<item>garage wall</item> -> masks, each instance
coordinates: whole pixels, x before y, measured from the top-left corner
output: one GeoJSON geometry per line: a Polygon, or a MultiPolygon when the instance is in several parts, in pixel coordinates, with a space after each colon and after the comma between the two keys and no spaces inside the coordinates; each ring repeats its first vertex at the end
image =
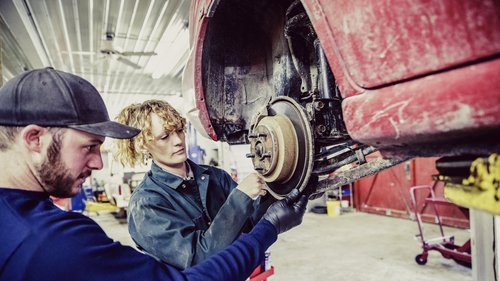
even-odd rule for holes
{"type": "MultiPolygon", "coordinates": [[[[432,175],[437,174],[435,167],[435,161],[439,158],[417,158],[381,172],[373,176],[365,178],[354,183],[354,205],[357,210],[370,213],[373,213],[402,218],[414,219],[414,210],[412,206],[410,194],[410,188],[417,185],[433,185],[432,175]]],[[[465,228],[469,228],[468,210],[454,205],[448,206],[435,206],[442,218],[443,224],[456,227],[465,228]]],[[[435,217],[433,208],[430,204],[424,207],[423,200],[430,195],[427,191],[417,192],[417,205],[424,208],[421,211],[423,220],[427,222],[435,222],[435,217]]],[[[443,183],[437,182],[435,188],[436,196],[443,196],[443,183]]]]}

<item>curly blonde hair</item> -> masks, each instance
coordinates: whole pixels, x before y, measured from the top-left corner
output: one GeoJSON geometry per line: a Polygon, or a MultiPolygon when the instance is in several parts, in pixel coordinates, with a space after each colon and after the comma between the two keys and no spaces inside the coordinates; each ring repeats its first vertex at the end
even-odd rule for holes
{"type": "Polygon", "coordinates": [[[168,133],[182,129],[185,129],[186,123],[186,119],[179,114],[168,102],[160,100],[148,100],[142,103],[132,104],[122,109],[116,118],[116,121],[123,124],[141,129],[139,134],[131,139],[123,139],[117,140],[117,149],[115,153],[115,158],[123,165],[127,165],[134,167],[137,163],[141,163],[149,157],[146,151],[146,144],[152,141],[154,137],[151,130],[151,114],[154,113],[160,117],[164,121],[163,126],[166,133],[168,133]]]}

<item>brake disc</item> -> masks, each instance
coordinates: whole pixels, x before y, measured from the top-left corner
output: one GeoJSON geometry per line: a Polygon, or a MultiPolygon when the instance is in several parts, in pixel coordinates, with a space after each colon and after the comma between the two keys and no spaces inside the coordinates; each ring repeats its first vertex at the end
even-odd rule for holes
{"type": "Polygon", "coordinates": [[[265,109],[260,113],[260,117],[254,119],[250,127],[252,128],[249,136],[250,146],[250,153],[248,156],[252,158],[254,169],[261,174],[270,190],[269,191],[273,196],[279,199],[283,197],[296,187],[301,191],[305,188],[311,174],[313,166],[313,145],[311,129],[306,113],[302,107],[294,100],[288,97],[282,96],[273,99],[265,109]]]}

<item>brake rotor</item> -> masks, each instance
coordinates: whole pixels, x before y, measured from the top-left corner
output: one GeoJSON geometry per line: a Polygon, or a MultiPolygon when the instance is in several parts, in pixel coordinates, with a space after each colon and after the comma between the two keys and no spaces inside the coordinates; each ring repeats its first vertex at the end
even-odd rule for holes
{"type": "Polygon", "coordinates": [[[252,130],[249,136],[250,146],[250,153],[248,156],[252,158],[254,169],[261,174],[270,190],[269,191],[273,196],[279,199],[288,194],[292,189],[297,188],[301,191],[305,188],[312,171],[313,161],[313,142],[311,138],[311,128],[306,114],[300,105],[291,98],[282,96],[272,100],[261,115],[262,117],[256,119],[251,126],[252,130]]]}

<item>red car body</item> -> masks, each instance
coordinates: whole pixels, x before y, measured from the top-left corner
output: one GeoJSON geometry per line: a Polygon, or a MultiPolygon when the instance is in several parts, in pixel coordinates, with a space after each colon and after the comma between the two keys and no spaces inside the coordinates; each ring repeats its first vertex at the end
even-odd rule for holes
{"type": "MultiPolygon", "coordinates": [[[[276,0],[246,1],[226,0],[212,1],[207,0],[192,2],[190,22],[192,54],[184,75],[185,94],[193,94],[196,104],[193,117],[198,120],[198,129],[213,139],[236,143],[246,142],[254,115],[274,97],[289,96],[300,102],[306,94],[293,88],[308,87],[307,77],[314,77],[314,69],[308,63],[307,52],[314,49],[306,43],[309,37],[318,39],[340,96],[338,108],[345,126],[339,134],[362,144],[374,147],[387,156],[427,156],[477,154],[486,154],[499,151],[500,113],[500,0],[461,1],[447,0],[436,1],[420,0],[383,1],[375,0],[304,0],[300,1],[276,0]],[[292,42],[289,36],[296,9],[303,9],[313,30],[304,32],[299,28],[298,34],[307,39],[292,42]],[[296,54],[306,59],[301,62],[289,58],[296,54]],[[302,72],[310,70],[312,74],[305,76],[302,72]]],[[[316,142],[315,148],[331,145],[331,136],[325,137],[326,141],[317,141],[321,136],[315,134],[321,121],[310,118],[312,123],[311,141],[316,142]]],[[[301,103],[307,112],[309,105],[301,103]]],[[[320,88],[313,85],[310,91],[320,88]]]]}

